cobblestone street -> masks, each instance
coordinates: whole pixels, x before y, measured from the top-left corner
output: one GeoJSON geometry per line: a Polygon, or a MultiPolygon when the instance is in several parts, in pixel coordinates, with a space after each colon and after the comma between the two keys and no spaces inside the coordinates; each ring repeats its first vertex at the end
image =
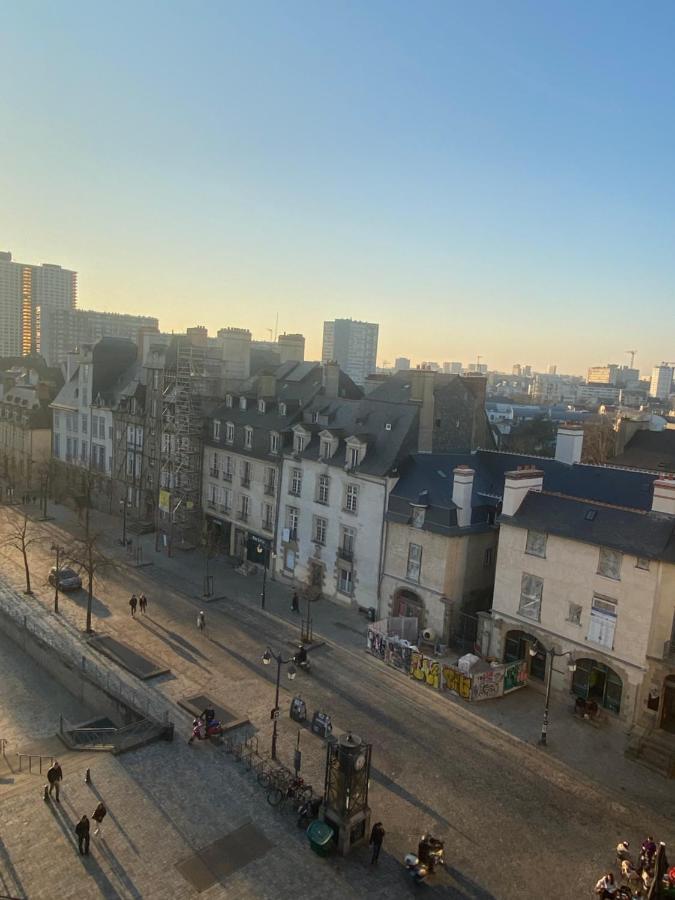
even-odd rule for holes
{"type": "MultiPolygon", "coordinates": [[[[543,872],[564,873],[560,897],[585,896],[612,858],[618,838],[642,839],[648,831],[669,843],[675,835],[675,792],[670,782],[622,758],[614,732],[597,733],[572,719],[562,699],[554,709],[550,752],[535,747],[542,706],[540,695],[526,690],[506,700],[469,707],[427,690],[371,658],[364,650],[365,620],[356,613],[321,602],[313,607],[314,626],[326,643],[311,651],[312,671],[282,685],[279,756],[290,764],[297,731],[286,715],[292,694],[301,693],[310,711],[321,709],[332,714],[336,732],[352,729],[373,744],[370,805],[388,832],[378,868],[370,868],[366,848],[345,859],[318,859],[289,815],[272,810],[255,780],[221,748],[187,744],[190,717],[175,706],[176,738],[116,757],[102,754],[80,766],[71,757],[60,811],[41,801],[41,781],[22,778],[8,790],[0,783],[1,810],[0,849],[1,892],[18,897],[183,897],[197,895],[174,865],[250,821],[273,845],[264,855],[203,891],[202,897],[406,897],[414,890],[400,860],[427,828],[446,840],[447,870],[427,886],[432,897],[483,898],[539,897],[543,872]],[[110,807],[101,844],[94,844],[91,858],[81,860],[73,850],[73,821],[94,808],[98,792],[110,807]],[[82,772],[91,764],[93,785],[85,785],[82,772]]],[[[269,582],[265,614],[259,610],[260,579],[239,576],[223,564],[216,572],[216,593],[226,598],[204,606],[198,596],[202,570],[198,558],[154,556],[151,536],[142,540],[143,556],[155,564],[131,569],[118,545],[118,521],[100,516],[96,522],[106,529],[107,551],[120,562],[97,584],[93,627],[159,660],[170,672],[145,684],[175,703],[189,695],[204,693],[253,723],[261,749],[269,749],[275,673],[259,663],[266,645],[289,652],[298,636],[298,620],[291,612],[287,588],[269,582]],[[132,589],[149,597],[148,615],[131,619],[127,602],[132,589]],[[206,611],[207,633],[199,635],[195,623],[200,607],[206,611]]],[[[47,605],[53,595],[43,582],[51,561],[49,544],[72,519],[57,507],[58,520],[46,523],[47,542],[33,554],[35,590],[47,605]]],[[[323,783],[323,742],[302,730],[303,775],[318,788],[323,783]]],[[[44,709],[43,685],[26,682],[19,699],[29,719],[44,709]]],[[[87,597],[82,592],[61,598],[61,614],[82,629],[87,597]]],[[[2,575],[21,589],[21,558],[3,555],[2,575]]],[[[1,693],[2,723],[11,719],[16,688],[1,693]]],[[[30,730],[13,727],[12,743],[30,739],[30,730]]],[[[57,695],[47,705],[63,702],[57,695]]]]}

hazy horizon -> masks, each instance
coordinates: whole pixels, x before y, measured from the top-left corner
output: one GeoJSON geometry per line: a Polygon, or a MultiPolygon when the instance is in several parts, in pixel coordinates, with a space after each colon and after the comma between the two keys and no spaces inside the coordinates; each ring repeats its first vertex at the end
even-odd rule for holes
{"type": "Polygon", "coordinates": [[[670,4],[495,3],[355,4],[266,3],[141,6],[119,3],[104,22],[98,9],[76,2],[54,6],[26,2],[4,11],[0,66],[7,89],[2,96],[0,246],[24,263],[54,262],[78,271],[80,307],[157,316],[166,332],[195,324],[248,327],[261,340],[274,328],[306,335],[308,358],[320,358],[323,320],[348,317],[380,323],[379,360],[481,361],[506,372],[517,361],[544,372],[553,363],[561,373],[584,374],[587,366],[628,362],[626,348],[638,350],[635,364],[645,376],[653,365],[675,356],[671,331],[675,254],[672,116],[675,93],[674,21],[670,4]]]}

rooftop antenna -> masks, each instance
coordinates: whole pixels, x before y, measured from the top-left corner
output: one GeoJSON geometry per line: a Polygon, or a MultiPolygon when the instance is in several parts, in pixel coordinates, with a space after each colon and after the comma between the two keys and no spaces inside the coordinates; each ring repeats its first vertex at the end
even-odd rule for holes
{"type": "Polygon", "coordinates": [[[630,349],[625,351],[625,353],[630,355],[630,368],[634,368],[634,359],[638,351],[634,350],[630,350],[630,349]]]}
{"type": "Polygon", "coordinates": [[[276,342],[278,338],[278,327],[279,315],[277,310],[275,325],[274,336],[274,341],[276,342]]]}

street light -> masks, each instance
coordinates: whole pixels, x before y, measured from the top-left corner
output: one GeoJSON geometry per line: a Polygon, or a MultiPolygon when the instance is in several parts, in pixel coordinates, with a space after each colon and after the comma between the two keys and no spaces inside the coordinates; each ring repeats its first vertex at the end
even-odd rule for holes
{"type": "Polygon", "coordinates": [[[529,655],[534,658],[538,653],[540,649],[545,652],[547,659],[546,681],[545,704],[544,715],[539,743],[542,746],[547,746],[547,734],[549,722],[549,710],[553,663],[554,659],[559,657],[570,656],[568,663],[568,671],[573,672],[576,670],[576,664],[572,656],[573,650],[557,652],[554,647],[548,648],[543,645],[540,641],[536,640],[534,645],[529,650],[529,655]]]}
{"type": "Polygon", "coordinates": [[[271,753],[272,760],[276,760],[277,734],[277,726],[279,711],[279,698],[281,669],[282,665],[288,665],[287,678],[292,681],[296,675],[296,670],[293,664],[293,657],[284,659],[280,653],[276,653],[268,646],[262,657],[262,664],[269,665],[274,658],[277,664],[275,705],[271,713],[271,717],[273,721],[273,729],[271,753]]]}
{"type": "Polygon", "coordinates": [[[127,509],[132,507],[131,502],[125,499],[120,499],[119,503],[122,509],[123,517],[123,524],[122,537],[120,542],[125,548],[127,541],[126,537],[127,523],[127,509]]]}
{"type": "Polygon", "coordinates": [[[57,615],[59,612],[59,604],[58,606],[59,595],[60,559],[60,554],[64,552],[64,548],[57,544],[51,544],[51,551],[56,553],[56,564],[55,583],[54,606],[54,611],[57,615]]]}
{"type": "MultiPolygon", "coordinates": [[[[264,542],[257,538],[256,553],[263,556],[263,576],[261,596],[261,609],[265,610],[266,592],[266,584],[268,567],[270,555],[270,551],[264,542]]],[[[271,557],[275,558],[273,553],[271,557]]]]}

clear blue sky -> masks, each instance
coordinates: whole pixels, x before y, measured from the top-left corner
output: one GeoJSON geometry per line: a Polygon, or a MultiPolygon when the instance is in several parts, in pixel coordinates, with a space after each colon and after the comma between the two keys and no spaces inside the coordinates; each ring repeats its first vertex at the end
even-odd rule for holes
{"type": "Polygon", "coordinates": [[[3,8],[0,32],[0,246],[22,261],[56,261],[79,270],[81,306],[158,314],[163,327],[246,325],[263,338],[279,312],[281,330],[305,332],[310,356],[319,355],[322,319],[345,315],[381,322],[380,359],[403,355],[419,359],[468,361],[480,353],[493,368],[518,361],[580,372],[587,365],[626,360],[624,349],[637,347],[643,372],[661,358],[675,358],[675,7],[672,2],[365,2],[35,3],[23,1],[3,8]]]}

